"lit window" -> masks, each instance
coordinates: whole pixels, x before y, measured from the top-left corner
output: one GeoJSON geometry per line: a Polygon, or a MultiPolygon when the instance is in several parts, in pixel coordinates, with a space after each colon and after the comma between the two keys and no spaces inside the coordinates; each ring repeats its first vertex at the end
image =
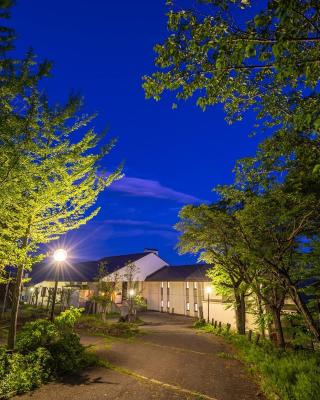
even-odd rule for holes
{"type": "Polygon", "coordinates": [[[161,301],[161,307],[165,306],[164,305],[164,303],[162,299],[161,301]]]}
{"type": "Polygon", "coordinates": [[[186,282],[186,288],[189,289],[189,282],[186,282]]]}
{"type": "Polygon", "coordinates": [[[170,301],[168,301],[167,304],[167,308],[170,308],[170,301]]]}
{"type": "Polygon", "coordinates": [[[195,302],[194,307],[194,308],[197,313],[198,309],[198,304],[196,303],[195,302]]]}
{"type": "Polygon", "coordinates": [[[194,289],[197,289],[197,282],[194,282],[194,289]]]}
{"type": "Polygon", "coordinates": [[[161,288],[165,287],[164,286],[164,282],[161,282],[161,288]]]}
{"type": "Polygon", "coordinates": [[[190,309],[190,304],[189,301],[186,305],[187,309],[188,312],[190,309]]]}
{"type": "Polygon", "coordinates": [[[167,282],[167,288],[170,288],[170,282],[167,282]]]}

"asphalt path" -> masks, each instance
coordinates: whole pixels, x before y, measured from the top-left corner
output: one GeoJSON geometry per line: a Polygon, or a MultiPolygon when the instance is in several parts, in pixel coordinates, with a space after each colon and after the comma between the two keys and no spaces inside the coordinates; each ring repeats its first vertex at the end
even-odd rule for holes
{"type": "Polygon", "coordinates": [[[149,400],[153,399],[168,400],[178,399],[185,400],[189,399],[218,400],[252,400],[263,399],[257,385],[241,363],[233,357],[235,350],[221,338],[210,334],[203,333],[191,328],[193,320],[187,317],[178,316],[153,312],[147,312],[140,317],[147,323],[142,328],[143,334],[132,340],[120,340],[108,341],[104,338],[84,336],[81,341],[108,363],[109,368],[90,368],[77,375],[67,377],[60,382],[49,383],[30,393],[15,397],[14,400],[54,400],[58,399],[67,400],[97,400],[108,399],[117,400],[149,400]]]}

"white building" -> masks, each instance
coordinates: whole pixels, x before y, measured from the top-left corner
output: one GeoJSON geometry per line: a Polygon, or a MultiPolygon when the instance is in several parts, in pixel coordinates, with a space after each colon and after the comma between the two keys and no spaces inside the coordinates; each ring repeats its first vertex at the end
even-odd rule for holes
{"type": "MultiPolygon", "coordinates": [[[[88,305],[92,296],[97,290],[97,283],[99,279],[107,281],[117,280],[117,289],[115,295],[115,301],[119,306],[127,301],[128,293],[128,284],[133,285],[127,280],[133,280],[136,291],[145,299],[148,310],[167,312],[212,320],[212,318],[225,324],[229,323],[232,327],[236,328],[235,314],[234,310],[215,290],[206,274],[212,266],[199,264],[171,266],[159,256],[158,251],[153,249],[145,249],[145,252],[138,253],[105,257],[96,261],[91,261],[66,265],[57,276],[54,265],[50,266],[42,264],[35,267],[32,273],[32,279],[25,292],[30,303],[46,306],[49,303],[56,277],[58,281],[58,299],[62,302],[62,298],[69,293],[69,305],[82,306],[88,305]],[[99,269],[103,265],[105,273],[104,277],[99,276],[99,269]],[[128,279],[128,271],[133,275],[128,279]],[[206,289],[210,287],[210,292],[206,289]]],[[[251,328],[253,324],[253,317],[247,313],[247,327],[251,328]]]]}
{"type": "Polygon", "coordinates": [[[97,287],[97,283],[101,277],[101,266],[106,273],[110,281],[116,275],[122,284],[117,294],[117,301],[121,303],[122,297],[126,297],[127,284],[125,276],[129,265],[133,267],[134,271],[134,275],[133,279],[138,282],[144,281],[147,276],[160,269],[164,266],[169,264],[158,256],[157,250],[146,248],[144,252],[124,255],[110,256],[94,261],[78,262],[77,263],[67,262],[59,269],[53,264],[42,263],[34,266],[31,275],[31,281],[25,288],[23,292],[23,297],[27,302],[39,305],[47,306],[50,301],[56,279],[58,282],[58,300],[69,294],[69,304],[83,307],[91,298],[97,287]]]}

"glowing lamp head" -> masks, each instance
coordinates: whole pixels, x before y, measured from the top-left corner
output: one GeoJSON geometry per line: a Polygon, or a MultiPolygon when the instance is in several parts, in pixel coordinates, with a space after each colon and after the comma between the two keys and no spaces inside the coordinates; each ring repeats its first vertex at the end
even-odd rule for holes
{"type": "Polygon", "coordinates": [[[131,297],[134,296],[135,292],[134,289],[130,289],[129,292],[129,294],[131,297]]]}
{"type": "Polygon", "coordinates": [[[53,256],[54,260],[58,262],[62,262],[66,260],[67,258],[67,251],[63,249],[58,249],[54,252],[53,256]]]}
{"type": "Polygon", "coordinates": [[[207,286],[206,289],[207,294],[210,294],[212,291],[212,287],[211,286],[207,286]]]}

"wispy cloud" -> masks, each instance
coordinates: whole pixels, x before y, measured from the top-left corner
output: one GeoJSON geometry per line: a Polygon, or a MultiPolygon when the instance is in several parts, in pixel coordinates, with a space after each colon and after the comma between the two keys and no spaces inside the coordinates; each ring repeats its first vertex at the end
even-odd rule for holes
{"type": "Polygon", "coordinates": [[[164,199],[174,201],[183,204],[195,204],[200,203],[205,201],[191,195],[177,191],[171,188],[164,186],[159,182],[154,180],[145,179],[133,177],[124,176],[123,178],[115,182],[110,186],[110,190],[125,193],[132,196],[139,197],[148,197],[160,199],[164,199]]]}
{"type": "Polygon", "coordinates": [[[160,224],[152,221],[144,220],[122,219],[109,219],[111,220],[99,221],[95,221],[81,228],[81,238],[77,244],[91,240],[103,240],[124,237],[134,237],[146,235],[158,236],[172,239],[177,237],[178,234],[170,224],[160,224]]]}
{"type": "Polygon", "coordinates": [[[106,225],[118,226],[122,226],[127,228],[125,230],[121,229],[120,231],[113,232],[113,237],[124,237],[150,235],[157,235],[163,237],[172,239],[177,237],[177,233],[170,224],[161,224],[146,220],[119,219],[114,219],[112,220],[106,220],[106,225]]]}

